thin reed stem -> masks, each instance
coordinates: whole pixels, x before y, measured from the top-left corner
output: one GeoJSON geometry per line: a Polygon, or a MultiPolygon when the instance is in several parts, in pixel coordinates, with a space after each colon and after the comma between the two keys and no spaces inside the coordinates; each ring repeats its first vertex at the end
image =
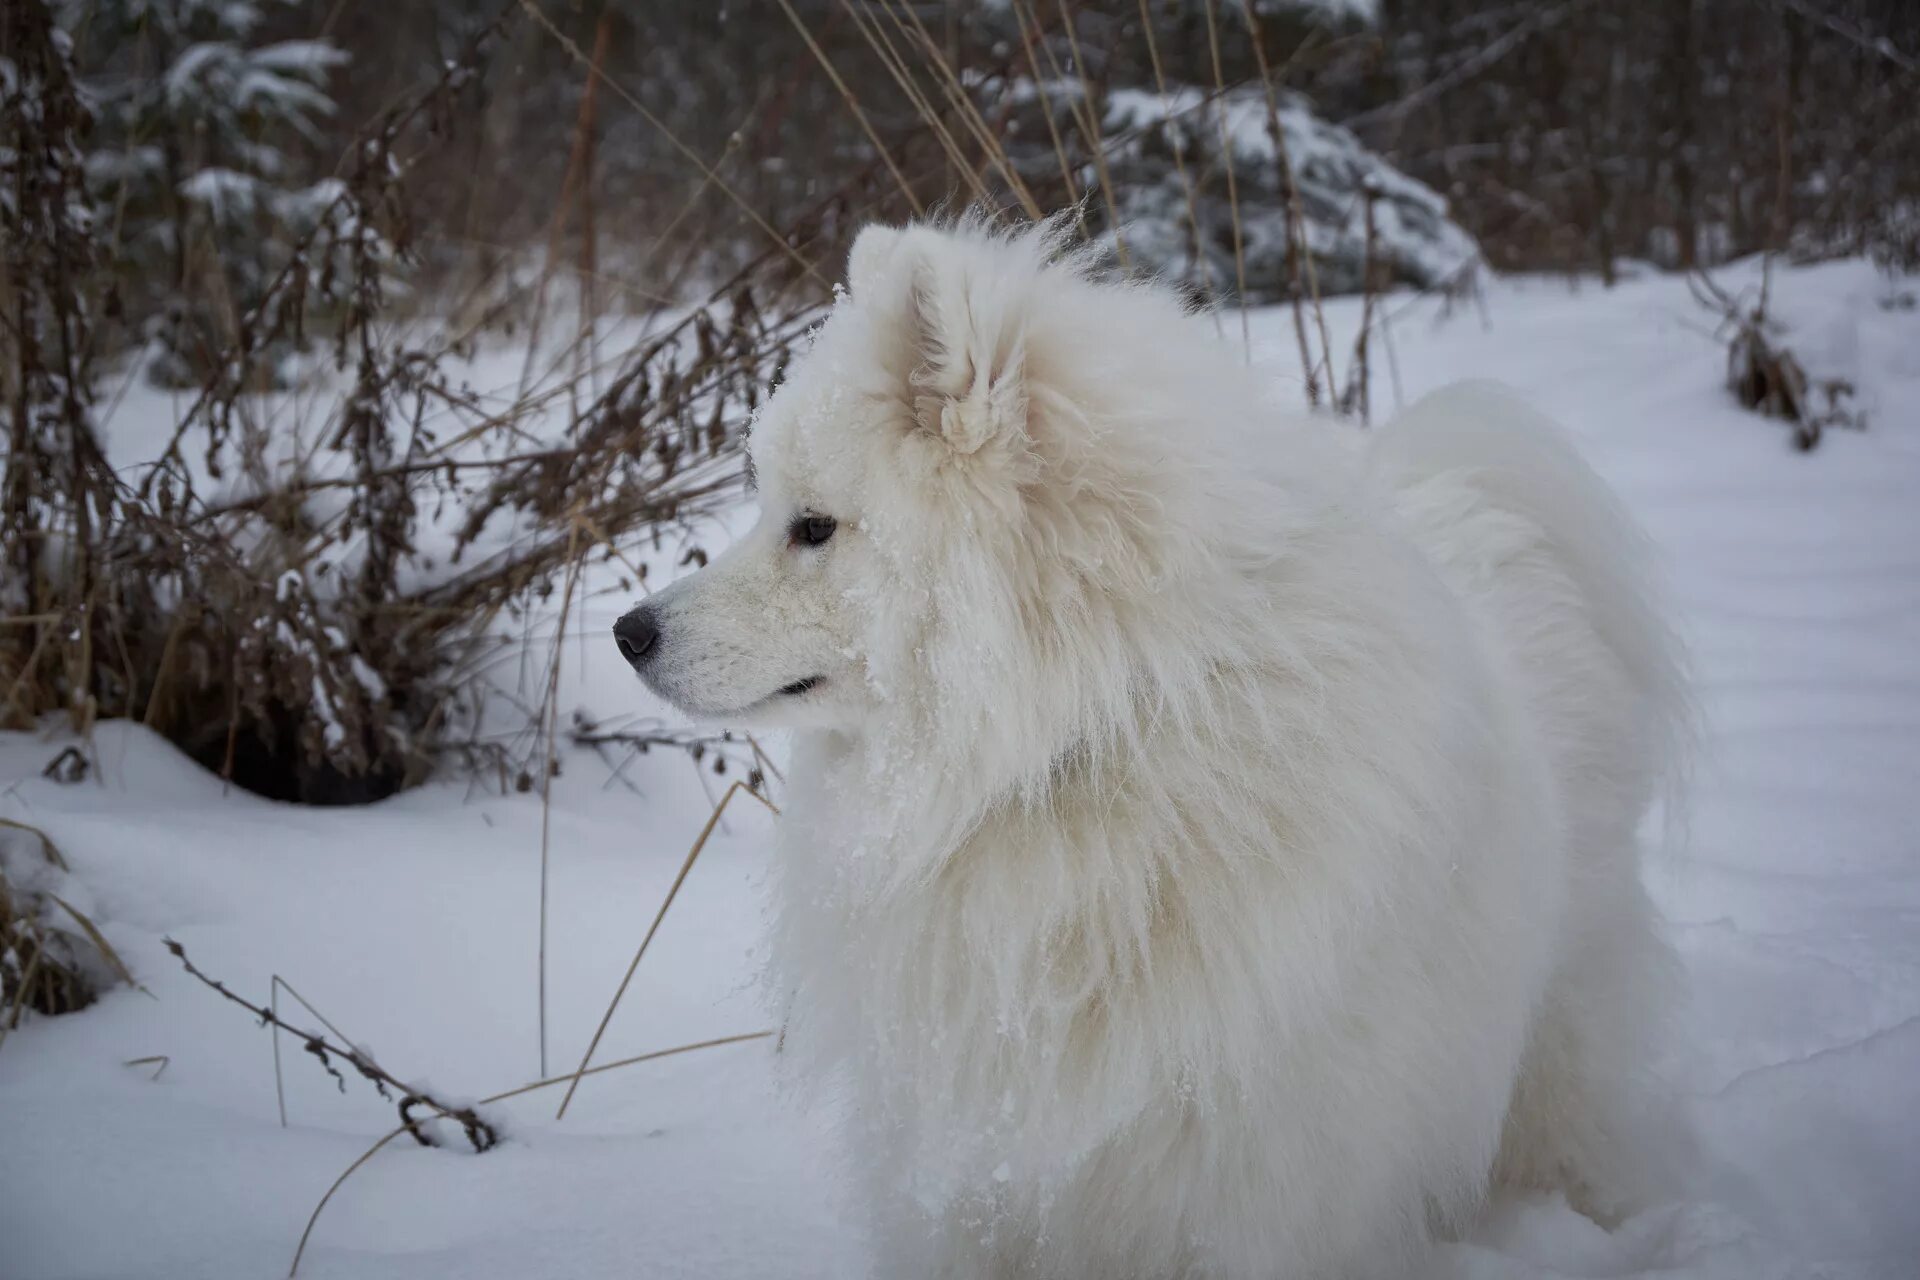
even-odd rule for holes
{"type": "MultiPolygon", "coordinates": [[[[1237,290],[1242,332],[1244,358],[1251,362],[1251,341],[1242,224],[1232,140],[1223,101],[1216,104],[1215,113],[1228,192],[1237,290]]],[[[1204,0],[1204,12],[1216,89],[1224,95],[1225,87],[1214,0],[1204,0]]]]}
{"type": "Polygon", "coordinates": [[[779,808],[737,779],[728,788],[712,812],[671,885],[604,1014],[577,1069],[556,1113],[556,1119],[563,1119],[580,1081],[588,1072],[588,1066],[620,1002],[623,998],[646,952],[686,878],[735,794],[744,791],[755,798],[777,816],[779,808]]]}
{"type": "Polygon", "coordinates": [[[788,0],[777,0],[778,4],[829,78],[884,163],[900,191],[917,216],[924,215],[924,209],[846,82],[788,0]]]}

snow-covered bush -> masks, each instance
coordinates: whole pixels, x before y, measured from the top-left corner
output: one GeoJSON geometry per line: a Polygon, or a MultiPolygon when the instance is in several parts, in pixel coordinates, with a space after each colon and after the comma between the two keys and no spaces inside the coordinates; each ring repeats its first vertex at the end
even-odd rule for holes
{"type": "Polygon", "coordinates": [[[54,1015],[72,1012],[90,1005],[101,990],[133,979],[124,962],[99,930],[96,904],[52,840],[37,828],[8,820],[0,821],[0,1041],[4,1041],[26,1012],[54,1015]]]}
{"type": "Polygon", "coordinates": [[[1145,89],[1115,89],[1105,99],[1105,127],[1114,141],[1109,162],[1128,246],[1151,268],[1229,296],[1237,292],[1232,205],[1223,182],[1197,188],[1191,212],[1175,158],[1196,171],[1216,172],[1229,162],[1234,168],[1246,293],[1253,302],[1288,297],[1309,268],[1295,268],[1290,250],[1288,163],[1299,202],[1302,241],[1322,293],[1355,293],[1366,287],[1370,263],[1373,287],[1401,283],[1427,288],[1456,277],[1480,259],[1474,239],[1449,218],[1444,199],[1365,148],[1349,131],[1321,120],[1299,94],[1279,93],[1272,108],[1257,84],[1210,96],[1197,86],[1170,87],[1166,96],[1145,89]],[[1190,217],[1197,217],[1203,264],[1196,262],[1190,217]],[[1367,204],[1373,203],[1371,240],[1367,204]]]}
{"type": "Polygon", "coordinates": [[[340,59],[318,43],[273,41],[265,5],[127,0],[65,7],[82,51],[52,20],[56,0],[17,0],[1,9],[6,286],[28,326],[0,326],[6,359],[0,514],[0,725],[21,730],[62,712],[80,732],[105,717],[139,718],[225,777],[275,798],[313,802],[370,801],[454,764],[523,790],[550,767],[557,720],[545,695],[491,679],[503,649],[567,611],[581,564],[671,535],[693,549],[692,524],[740,490],[736,442],[758,399],[804,335],[826,293],[795,287],[818,274],[797,251],[846,218],[844,206],[823,204],[711,293],[653,311],[619,348],[596,347],[592,328],[540,337],[541,289],[516,285],[458,320],[412,291],[423,189],[450,140],[479,133],[491,62],[519,8],[507,4],[407,82],[325,160],[293,145],[325,121],[324,73],[340,59]],[[95,356],[118,313],[156,340],[145,365],[191,389],[175,398],[120,383],[99,414],[145,402],[97,430],[95,356]],[[557,360],[512,391],[476,371],[476,344],[527,319],[524,361],[557,360]]]}
{"type": "Polygon", "coordinates": [[[1004,48],[1003,71],[972,80],[983,114],[1008,116],[1003,145],[1024,183],[1051,199],[1080,199],[1089,231],[1114,243],[1128,265],[1177,280],[1209,298],[1260,303],[1407,284],[1425,288],[1455,279],[1481,261],[1476,241],[1450,217],[1445,199],[1365,146],[1352,132],[1324,120],[1308,97],[1287,87],[1286,50],[1334,32],[1353,33],[1375,17],[1371,0],[1168,0],[1145,7],[1074,11],[1073,26],[1036,30],[1031,6],[1011,2],[987,9],[986,58],[1004,48]]]}

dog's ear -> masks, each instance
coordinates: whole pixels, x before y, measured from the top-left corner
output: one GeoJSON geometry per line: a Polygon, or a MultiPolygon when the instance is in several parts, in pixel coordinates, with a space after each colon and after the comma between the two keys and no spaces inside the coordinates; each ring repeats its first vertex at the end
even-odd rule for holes
{"type": "Polygon", "coordinates": [[[848,269],[848,286],[853,296],[863,300],[873,298],[882,291],[886,265],[907,233],[899,229],[878,224],[869,224],[858,233],[849,254],[848,269]]]}
{"type": "Polygon", "coordinates": [[[935,229],[870,227],[859,233],[850,255],[849,276],[854,299],[896,313],[896,368],[918,427],[940,436],[959,453],[972,454],[997,437],[1018,438],[1024,431],[1028,408],[1025,374],[1024,281],[1011,280],[992,269],[990,247],[935,229]]]}

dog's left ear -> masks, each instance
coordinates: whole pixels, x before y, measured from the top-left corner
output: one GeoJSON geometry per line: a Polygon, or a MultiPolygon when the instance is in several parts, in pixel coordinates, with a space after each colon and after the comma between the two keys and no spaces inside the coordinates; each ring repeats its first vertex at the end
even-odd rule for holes
{"type": "Polygon", "coordinates": [[[954,233],[919,227],[900,230],[870,226],[855,239],[848,270],[855,298],[899,308],[901,348],[898,359],[906,396],[918,426],[943,438],[956,452],[971,455],[996,438],[1018,439],[1024,432],[1028,410],[1026,383],[1025,283],[991,267],[992,247],[954,233]]]}

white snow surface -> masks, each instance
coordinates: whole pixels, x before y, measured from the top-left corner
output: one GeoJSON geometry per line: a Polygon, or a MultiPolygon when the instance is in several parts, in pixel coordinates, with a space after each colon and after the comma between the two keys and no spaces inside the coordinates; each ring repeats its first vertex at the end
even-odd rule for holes
{"type": "MultiPolygon", "coordinates": [[[[1920,330],[1914,283],[1891,284],[1859,262],[1780,273],[1772,292],[1814,376],[1850,376],[1871,423],[1796,456],[1781,428],[1732,404],[1709,323],[1674,277],[1635,278],[1612,290],[1532,279],[1494,283],[1483,311],[1400,295],[1388,304],[1404,396],[1465,376],[1506,378],[1571,426],[1659,543],[1696,666],[1704,727],[1684,825],[1647,871],[1692,980],[1681,1069],[1700,1138],[1695,1187],[1607,1233],[1554,1200],[1502,1203],[1444,1262],[1459,1277],[1911,1277],[1920,1273],[1920,330]]],[[[68,786],[40,777],[59,737],[0,734],[0,816],[45,829],[73,865],[60,893],[94,918],[152,994],[120,988],[76,1016],[29,1019],[0,1046],[0,1277],[216,1278],[284,1276],[308,1216],[331,1182],[395,1122],[392,1108],[350,1073],[344,1094],[290,1038],[281,1044],[288,1127],[279,1124],[268,1033],[182,972],[160,941],[175,936],[198,965],[258,1001],[277,973],[395,1074],[465,1101],[537,1078],[536,980],[542,817],[540,798],[444,781],[362,810],[302,810],[231,792],[141,728],[107,723],[94,734],[95,776],[68,786]],[[122,1064],[161,1054],[165,1072],[122,1064]]],[[[864,1274],[867,1251],[823,1115],[784,1094],[773,1042],[762,1040],[648,1062],[589,1078],[562,1122],[555,1088],[491,1107],[508,1140],[484,1155],[391,1142],[342,1185],[318,1220],[299,1274],[320,1277],[840,1277],[864,1274]]],[[[550,813],[549,1075],[576,1062],[723,782],[660,750],[620,774],[584,751],[566,757],[550,813]]],[[[674,903],[595,1061],[767,1027],[754,982],[770,816],[738,799],[674,903]]],[[[601,594],[568,630],[563,696],[603,717],[654,709],[603,636],[621,602],[601,594]]],[[[1295,380],[1292,317],[1276,310],[1254,316],[1255,356],[1295,380]]],[[[1358,300],[1328,308],[1343,364],[1358,300]]],[[[1374,405],[1395,402],[1384,349],[1375,343],[1374,405]]],[[[10,866],[33,851],[9,837],[10,866]]]]}

